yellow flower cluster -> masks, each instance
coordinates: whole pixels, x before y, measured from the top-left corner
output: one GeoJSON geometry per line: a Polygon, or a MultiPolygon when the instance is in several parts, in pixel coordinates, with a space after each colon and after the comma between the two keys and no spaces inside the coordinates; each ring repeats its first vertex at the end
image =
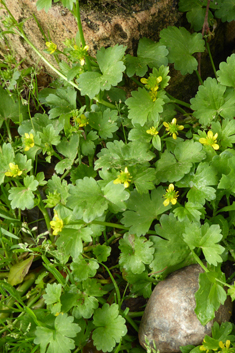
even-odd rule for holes
{"type": "Polygon", "coordinates": [[[24,151],[28,151],[30,148],[34,147],[34,137],[32,133],[28,134],[29,133],[25,133],[23,140],[23,142],[25,146],[24,151]]]}
{"type": "Polygon", "coordinates": [[[5,175],[11,177],[15,178],[16,177],[21,175],[22,173],[23,172],[19,169],[18,165],[17,165],[13,163],[9,163],[9,168],[7,172],[5,172],[5,175]]]}
{"type": "Polygon", "coordinates": [[[57,211],[54,210],[54,217],[52,221],[51,220],[50,225],[53,231],[53,235],[58,235],[58,233],[62,231],[63,227],[63,220],[59,218],[57,211]]]}
{"type": "Polygon", "coordinates": [[[128,173],[128,169],[129,168],[125,167],[125,170],[120,172],[121,173],[117,176],[119,177],[112,182],[115,184],[123,184],[125,188],[128,188],[130,186],[131,178],[132,178],[129,172],[128,173]]]}
{"type": "Polygon", "coordinates": [[[46,42],[46,45],[48,49],[46,50],[48,50],[50,54],[52,54],[56,51],[57,47],[57,45],[55,43],[51,42],[46,42]]]}
{"type": "Polygon", "coordinates": [[[148,79],[144,78],[141,78],[141,83],[143,83],[149,91],[150,96],[153,102],[155,102],[157,97],[157,92],[159,88],[159,84],[162,80],[162,77],[160,76],[158,77],[149,77],[148,79]]]}
{"type": "Polygon", "coordinates": [[[217,140],[218,134],[217,132],[214,136],[213,133],[210,129],[210,131],[208,131],[207,136],[206,138],[200,138],[199,141],[202,145],[203,144],[208,145],[212,147],[214,150],[218,150],[219,149],[219,145],[217,144],[217,140]]]}
{"type": "Polygon", "coordinates": [[[150,129],[146,130],[146,133],[152,135],[153,136],[158,134],[160,132],[158,132],[156,127],[151,127],[150,129]]]}
{"type": "Polygon", "coordinates": [[[174,205],[177,203],[177,199],[179,195],[179,192],[174,190],[174,185],[172,184],[171,183],[166,191],[166,195],[165,193],[164,198],[167,199],[163,202],[164,206],[168,206],[170,202],[173,206],[174,205]]]}
{"type": "Polygon", "coordinates": [[[177,139],[178,131],[180,131],[184,129],[184,126],[182,125],[177,125],[177,119],[175,118],[173,118],[171,122],[172,123],[163,122],[164,127],[165,125],[166,130],[168,133],[168,134],[172,135],[173,139],[177,139]]]}

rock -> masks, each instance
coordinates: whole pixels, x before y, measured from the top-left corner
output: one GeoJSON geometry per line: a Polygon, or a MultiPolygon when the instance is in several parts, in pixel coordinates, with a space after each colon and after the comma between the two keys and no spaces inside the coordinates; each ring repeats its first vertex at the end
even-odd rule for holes
{"type": "Polygon", "coordinates": [[[157,347],[161,352],[180,352],[180,346],[189,345],[187,344],[200,345],[205,335],[211,335],[211,331],[214,321],[220,322],[229,321],[232,311],[232,304],[230,298],[227,299],[224,305],[220,307],[216,314],[215,319],[209,322],[206,326],[202,326],[197,317],[194,311],[196,305],[195,298],[195,294],[198,289],[198,278],[200,273],[204,272],[202,268],[198,265],[191,265],[173,273],[165,280],[157,284],[148,302],[143,316],[141,322],[139,332],[139,340],[141,345],[145,348],[145,334],[150,342],[155,341],[157,347]]]}

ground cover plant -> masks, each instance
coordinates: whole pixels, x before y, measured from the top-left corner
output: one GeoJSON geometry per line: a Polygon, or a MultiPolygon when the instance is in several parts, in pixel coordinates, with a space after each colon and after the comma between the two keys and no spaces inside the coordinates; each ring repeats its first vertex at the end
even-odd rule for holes
{"type": "MultiPolygon", "coordinates": [[[[58,51],[56,42],[45,41],[45,49],[56,58],[59,68],[53,68],[24,34],[24,22],[18,24],[2,0],[1,4],[8,16],[1,18],[7,31],[0,33],[7,40],[8,32],[21,36],[57,74],[58,78],[48,87],[38,93],[35,68],[21,70],[11,54],[1,62],[0,113],[1,142],[0,165],[0,216],[1,255],[0,352],[29,352],[66,353],[83,351],[122,352],[139,353],[145,351],[138,344],[137,333],[145,302],[140,300],[137,312],[127,303],[140,298],[149,299],[154,286],[171,272],[194,263],[199,263],[206,272],[200,274],[195,311],[203,326],[214,318],[214,313],[229,295],[234,301],[235,287],[232,283],[233,273],[226,279],[222,266],[226,263],[234,264],[235,184],[235,124],[234,115],[235,93],[235,54],[231,54],[216,70],[210,51],[210,41],[214,34],[215,20],[225,22],[235,19],[235,0],[202,1],[198,0],[179,0],[179,10],[185,13],[192,29],[171,27],[161,30],[159,43],[143,37],[139,42],[136,58],[125,53],[126,48],[121,45],[98,50],[96,58],[91,57],[83,35],[78,0],[62,0],[62,4],[74,13],[78,24],[77,38],[66,40],[64,53],[58,51]],[[198,90],[188,103],[176,99],[167,92],[170,81],[170,63],[184,75],[196,72],[199,80],[198,90]],[[202,80],[196,53],[208,53],[215,75],[202,80]],[[127,78],[137,86],[128,97],[124,89],[127,78]],[[33,100],[34,112],[29,106],[33,100]]],[[[233,352],[235,341],[233,323],[214,324],[212,337],[206,336],[201,346],[181,347],[184,353],[206,351],[233,352]]],[[[49,11],[52,0],[37,0],[38,11],[49,11]]],[[[157,351],[146,341],[147,352],[157,351]]]]}

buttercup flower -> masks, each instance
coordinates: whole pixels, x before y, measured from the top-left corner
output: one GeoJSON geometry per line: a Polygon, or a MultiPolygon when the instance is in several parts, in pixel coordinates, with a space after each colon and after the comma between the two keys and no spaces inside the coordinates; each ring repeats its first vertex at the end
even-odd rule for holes
{"type": "Polygon", "coordinates": [[[230,340],[226,340],[225,346],[224,344],[221,340],[219,343],[219,347],[223,350],[221,351],[225,353],[229,352],[230,344],[231,344],[230,340]]]}
{"type": "Polygon", "coordinates": [[[89,124],[87,117],[83,114],[82,115],[78,117],[74,116],[74,121],[80,126],[78,127],[83,127],[87,125],[88,124],[89,124]]]}
{"type": "Polygon", "coordinates": [[[118,176],[119,177],[112,182],[115,184],[124,184],[124,187],[127,188],[129,187],[131,180],[131,176],[129,172],[128,173],[128,169],[126,166],[124,172],[122,170],[118,176]]]}
{"type": "Polygon", "coordinates": [[[159,84],[162,80],[162,78],[161,76],[157,77],[151,76],[147,79],[146,78],[142,78],[140,81],[144,84],[147,86],[146,87],[149,91],[150,97],[154,103],[157,97],[157,91],[159,88],[159,84]]]}
{"type": "Polygon", "coordinates": [[[24,136],[23,142],[25,146],[25,147],[24,151],[28,151],[30,148],[34,147],[34,137],[32,133],[28,134],[29,133],[25,133],[24,136]]]}
{"type": "Polygon", "coordinates": [[[156,128],[157,127],[151,127],[150,129],[145,132],[153,136],[158,134],[159,133],[156,128]]]}
{"type": "Polygon", "coordinates": [[[62,231],[63,227],[63,220],[59,218],[57,211],[54,211],[54,218],[52,219],[55,219],[50,222],[50,225],[53,231],[53,235],[58,235],[58,233],[62,231]]]}
{"type": "Polygon", "coordinates": [[[22,173],[22,171],[20,171],[19,167],[13,163],[9,163],[9,170],[6,172],[5,173],[6,176],[13,177],[13,178],[21,175],[22,173]]]}
{"type": "Polygon", "coordinates": [[[85,57],[87,54],[88,49],[89,51],[89,47],[90,46],[86,45],[82,48],[80,48],[75,44],[74,46],[75,52],[73,56],[76,56],[77,58],[80,62],[81,66],[84,66],[85,62],[85,57]]]}
{"type": "Polygon", "coordinates": [[[183,125],[177,125],[177,119],[175,118],[173,118],[171,123],[169,123],[163,122],[163,124],[168,132],[168,134],[172,135],[173,139],[177,139],[178,131],[185,129],[183,125]]]}
{"type": "Polygon", "coordinates": [[[207,136],[206,138],[200,138],[199,141],[202,145],[203,144],[208,145],[212,147],[214,150],[218,150],[219,149],[219,145],[217,144],[217,140],[218,134],[217,132],[214,136],[213,133],[210,129],[210,131],[208,131],[207,136]]]}
{"type": "Polygon", "coordinates": [[[171,183],[166,191],[166,195],[165,193],[164,198],[167,199],[163,202],[164,206],[168,206],[170,202],[173,205],[175,205],[177,201],[178,195],[179,197],[179,192],[174,190],[174,185],[172,184],[171,183]]]}
{"type": "Polygon", "coordinates": [[[57,45],[55,43],[51,42],[46,42],[46,45],[50,54],[52,54],[56,51],[57,47],[57,45]]]}

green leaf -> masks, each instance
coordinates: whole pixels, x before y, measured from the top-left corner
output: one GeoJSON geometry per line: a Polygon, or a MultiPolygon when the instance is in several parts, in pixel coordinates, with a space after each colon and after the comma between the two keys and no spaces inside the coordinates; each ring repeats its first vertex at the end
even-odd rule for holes
{"type": "Polygon", "coordinates": [[[161,38],[160,43],[165,45],[169,51],[168,59],[170,63],[174,63],[175,70],[180,70],[182,75],[189,73],[193,73],[193,71],[197,69],[198,64],[196,59],[191,55],[197,52],[204,52],[205,48],[205,44],[202,38],[201,34],[197,33],[190,34],[186,29],[182,27],[178,28],[174,26],[169,26],[163,30],[159,33],[161,38]]]}
{"type": "Polygon", "coordinates": [[[233,147],[233,145],[235,142],[235,122],[234,120],[224,119],[222,122],[222,127],[220,122],[214,122],[211,124],[211,128],[213,132],[214,133],[218,133],[218,140],[220,148],[220,149],[224,150],[229,147],[233,147]]]}
{"type": "Polygon", "coordinates": [[[111,180],[102,190],[104,194],[104,198],[109,201],[114,213],[125,211],[126,207],[125,201],[129,198],[129,192],[125,190],[124,185],[119,184],[115,185],[111,180]]]}
{"type": "Polygon", "coordinates": [[[234,179],[235,173],[235,156],[229,151],[233,151],[232,150],[228,150],[223,152],[218,156],[215,156],[213,159],[212,164],[216,169],[218,173],[222,176],[218,185],[218,189],[223,189],[227,191],[228,192],[235,192],[235,177],[234,179]]]}
{"type": "Polygon", "coordinates": [[[79,140],[79,136],[76,134],[72,135],[72,136],[69,141],[65,138],[63,138],[61,142],[56,147],[59,153],[68,158],[72,161],[76,158],[78,150],[79,140]]]}
{"type": "Polygon", "coordinates": [[[18,165],[19,169],[24,173],[26,174],[28,172],[32,169],[32,162],[30,158],[28,161],[26,156],[21,154],[22,153],[17,153],[15,157],[15,164],[18,165]]]}
{"type": "Polygon", "coordinates": [[[183,233],[185,228],[188,223],[187,220],[180,222],[179,223],[172,213],[168,215],[162,215],[160,219],[160,224],[155,226],[155,232],[161,237],[154,236],[150,236],[150,239],[153,243],[153,248],[155,249],[154,258],[151,264],[150,263],[150,268],[155,272],[161,271],[160,274],[166,274],[172,272],[172,268],[177,265],[181,263],[187,258],[190,253],[190,249],[185,243],[183,239],[183,233]],[[169,258],[169,253],[171,255],[169,258]]]}
{"type": "Polygon", "coordinates": [[[219,324],[216,322],[214,322],[212,329],[212,337],[217,340],[220,341],[220,340],[224,342],[227,338],[230,333],[232,332],[233,328],[233,324],[230,322],[223,322],[219,328],[219,324]]]}
{"type": "Polygon", "coordinates": [[[94,129],[98,131],[99,136],[103,139],[111,138],[113,137],[113,133],[118,130],[118,125],[117,127],[116,121],[118,118],[117,111],[115,110],[106,109],[102,111],[103,110],[97,110],[96,112],[94,107],[93,109],[94,111],[89,113],[88,117],[89,125],[94,129]]]}
{"type": "Polygon", "coordinates": [[[160,116],[159,114],[163,112],[163,107],[165,103],[166,95],[164,91],[159,91],[157,95],[157,99],[153,102],[153,101],[148,91],[144,88],[138,88],[138,91],[133,91],[131,97],[126,100],[126,103],[129,109],[129,117],[132,121],[133,125],[138,124],[142,126],[149,120],[153,120],[155,124],[158,124],[160,120],[160,116]]]}
{"type": "Polygon", "coordinates": [[[235,299],[235,285],[233,285],[233,286],[229,288],[227,292],[229,296],[230,295],[231,296],[231,300],[234,301],[235,299]]]}
{"type": "Polygon", "coordinates": [[[34,256],[30,256],[25,260],[10,267],[10,271],[8,277],[8,283],[14,286],[20,283],[22,283],[30,268],[33,261],[34,256]]]}
{"type": "Polygon", "coordinates": [[[193,114],[199,121],[203,126],[207,126],[220,115],[224,118],[232,119],[234,115],[233,109],[235,101],[235,92],[228,92],[230,93],[225,95],[226,87],[217,82],[215,79],[209,77],[204,81],[204,85],[199,86],[199,89],[195,97],[190,100],[191,105],[191,109],[195,111],[193,114]]]}
{"type": "Polygon", "coordinates": [[[211,226],[207,223],[201,226],[197,223],[194,223],[185,229],[185,233],[183,234],[184,240],[192,250],[196,248],[201,248],[207,262],[215,266],[219,263],[223,262],[221,255],[225,249],[221,245],[217,244],[222,238],[221,230],[219,225],[211,225],[211,226]]]}
{"type": "MultiPolygon", "coordinates": [[[[223,0],[221,4],[220,5],[219,9],[215,12],[215,16],[222,19],[222,22],[230,22],[234,20],[235,20],[235,1],[233,0],[223,0]]],[[[221,2],[220,0],[219,2],[221,2]]]]}
{"type": "Polygon", "coordinates": [[[63,249],[64,253],[69,256],[72,256],[73,259],[76,259],[83,251],[83,243],[82,241],[86,242],[90,242],[92,240],[91,235],[93,233],[89,227],[84,228],[83,229],[81,225],[80,228],[76,229],[77,228],[66,228],[64,227],[60,233],[60,237],[57,239],[56,244],[59,248],[63,249]]]}
{"type": "Polygon", "coordinates": [[[146,193],[150,190],[151,190],[155,188],[153,181],[154,181],[156,177],[156,173],[155,169],[151,168],[147,168],[147,165],[137,165],[132,167],[131,168],[130,166],[129,171],[132,177],[131,182],[133,182],[134,183],[139,194],[146,193]]]}
{"type": "Polygon", "coordinates": [[[73,4],[76,3],[76,0],[61,0],[64,7],[68,8],[69,10],[73,10],[73,4]]]}
{"type": "Polygon", "coordinates": [[[36,338],[34,339],[34,343],[40,345],[40,353],[70,353],[75,347],[74,340],[70,337],[76,337],[76,335],[80,330],[79,324],[73,323],[74,318],[72,316],[68,316],[66,313],[58,315],[55,319],[54,325],[53,329],[41,326],[36,328],[35,334],[36,338]]]}
{"type": "Polygon", "coordinates": [[[51,8],[52,4],[52,0],[38,0],[36,4],[37,8],[37,11],[39,11],[43,9],[46,11],[44,12],[49,12],[47,11],[51,8]]]}
{"type": "Polygon", "coordinates": [[[110,306],[106,302],[103,307],[96,310],[93,319],[93,323],[97,328],[93,331],[92,337],[94,344],[97,350],[101,350],[104,352],[112,352],[116,344],[120,342],[121,338],[127,334],[127,329],[125,325],[125,319],[119,315],[119,309],[117,304],[113,304],[110,306]]]}
{"type": "Polygon", "coordinates": [[[147,240],[145,237],[138,238],[136,235],[126,233],[119,243],[119,247],[121,251],[119,262],[121,266],[128,272],[130,271],[136,274],[141,274],[145,269],[145,264],[150,264],[153,258],[154,249],[150,247],[152,246],[152,242],[147,240]]]}
{"type": "Polygon", "coordinates": [[[5,120],[11,119],[14,123],[19,123],[19,117],[21,113],[24,119],[28,118],[28,115],[27,106],[23,106],[21,102],[17,100],[15,102],[14,98],[9,95],[6,90],[1,87],[0,88],[0,98],[1,102],[0,109],[0,128],[5,120]]]}
{"type": "Polygon", "coordinates": [[[141,38],[139,41],[137,53],[137,57],[134,57],[128,54],[125,59],[125,63],[127,68],[126,72],[129,77],[131,77],[135,74],[138,76],[143,77],[146,73],[148,69],[148,65],[151,68],[155,67],[157,68],[162,65],[167,66],[168,62],[167,57],[168,51],[166,47],[154,42],[150,39],[146,38],[141,38]]]}
{"type": "Polygon", "coordinates": [[[208,185],[217,185],[218,182],[217,173],[215,169],[207,163],[199,163],[195,174],[191,173],[187,175],[176,184],[176,186],[181,187],[186,187],[191,188],[187,194],[188,201],[192,203],[192,204],[197,203],[204,205],[206,200],[211,201],[216,198],[216,190],[208,185]]]}
{"type": "Polygon", "coordinates": [[[108,169],[113,168],[124,171],[125,167],[131,166],[135,166],[137,164],[143,164],[151,160],[155,157],[154,153],[149,151],[149,144],[139,143],[137,141],[126,144],[122,141],[115,140],[114,142],[108,142],[106,145],[107,148],[103,148],[97,155],[99,158],[95,163],[95,170],[102,168],[108,169]]]}
{"type": "Polygon", "coordinates": [[[221,62],[219,66],[220,71],[219,69],[217,72],[218,79],[219,83],[226,86],[235,88],[235,73],[233,69],[235,64],[235,54],[230,55],[232,56],[227,57],[227,62],[221,62]]]}
{"type": "MultiPolygon", "coordinates": [[[[197,7],[193,7],[187,14],[186,16],[189,23],[191,23],[191,25],[195,31],[201,31],[203,26],[206,14],[206,8],[197,7]]],[[[209,9],[208,14],[208,22],[210,23],[213,18],[214,18],[213,15],[209,9]]]]}
{"type": "Polygon", "coordinates": [[[9,191],[9,200],[11,200],[11,206],[13,209],[18,208],[22,210],[26,209],[24,208],[30,209],[34,207],[34,196],[33,191],[37,190],[38,183],[37,179],[36,181],[33,175],[31,176],[26,176],[24,179],[24,186],[20,187],[12,187],[9,191]]]}
{"type": "Polygon", "coordinates": [[[51,305],[60,301],[61,294],[62,290],[62,285],[59,283],[54,283],[52,284],[48,283],[45,290],[46,292],[47,293],[43,295],[43,297],[47,305],[51,305]]]}
{"type": "Polygon", "coordinates": [[[216,269],[216,271],[207,273],[201,273],[199,276],[199,288],[195,295],[196,303],[195,313],[196,313],[198,318],[202,325],[205,325],[211,320],[215,317],[215,312],[220,306],[220,304],[224,304],[227,296],[225,291],[221,285],[217,281],[216,283],[216,278],[224,282],[226,282],[225,276],[220,269],[216,269]]]}
{"type": "Polygon", "coordinates": [[[97,132],[95,131],[91,131],[85,136],[87,137],[82,136],[84,137],[80,138],[80,142],[82,153],[82,154],[86,156],[91,155],[93,155],[95,152],[95,144],[93,141],[97,140],[98,138],[97,132]]]}
{"type": "Polygon", "coordinates": [[[79,139],[78,135],[74,134],[69,141],[65,138],[57,145],[57,149],[63,156],[68,157],[64,159],[57,163],[55,168],[56,172],[61,174],[64,173],[65,168],[66,169],[70,169],[78,153],[79,139]]]}
{"type": "Polygon", "coordinates": [[[165,191],[162,186],[160,186],[151,192],[151,196],[147,194],[140,195],[136,190],[132,191],[129,200],[127,201],[127,205],[128,211],[124,211],[124,216],[121,221],[126,227],[130,227],[129,232],[135,234],[139,236],[146,234],[150,227],[152,223],[157,216],[169,210],[171,207],[170,205],[165,207],[163,204],[164,199],[163,198],[165,191]]]}
{"type": "Polygon", "coordinates": [[[173,152],[170,152],[167,150],[162,154],[160,159],[156,163],[156,172],[157,178],[156,183],[158,184],[161,182],[173,182],[178,181],[183,178],[184,175],[188,173],[192,167],[193,163],[199,162],[205,158],[205,153],[202,148],[202,144],[195,142],[192,140],[186,140],[186,141],[178,143],[175,147],[173,152]]]}
{"type": "Polygon", "coordinates": [[[69,114],[70,116],[72,110],[76,109],[76,99],[77,93],[74,88],[68,87],[66,88],[60,88],[56,89],[55,94],[49,94],[46,99],[46,101],[52,109],[50,109],[49,114],[50,119],[53,119],[62,115],[64,115],[69,114]]]}
{"type": "Polygon", "coordinates": [[[70,193],[71,195],[68,199],[67,206],[71,208],[77,208],[77,211],[86,223],[90,222],[96,218],[102,216],[104,212],[109,206],[109,201],[117,207],[119,211],[126,209],[123,201],[127,199],[129,196],[128,192],[124,190],[124,186],[119,184],[120,185],[115,185],[111,182],[105,186],[102,190],[96,180],[92,178],[85,177],[83,180],[76,180],[76,186],[70,185],[70,193]]]}
{"type": "Polygon", "coordinates": [[[102,47],[97,53],[97,61],[99,65],[101,73],[97,72],[92,72],[88,71],[80,75],[78,81],[82,96],[83,95],[88,95],[90,99],[94,98],[99,92],[104,90],[108,91],[112,86],[116,86],[122,79],[125,67],[122,61],[126,48],[121,45],[115,45],[114,47],[110,47],[106,49],[102,47]]]}
{"type": "Polygon", "coordinates": [[[89,278],[90,277],[94,277],[99,267],[99,265],[96,260],[92,258],[88,260],[83,259],[83,258],[80,254],[73,262],[71,265],[71,269],[72,269],[75,280],[80,282],[85,280],[89,278]]]}
{"type": "Polygon", "coordinates": [[[84,164],[81,164],[76,168],[72,170],[70,174],[71,181],[74,185],[75,184],[77,179],[82,179],[85,177],[90,177],[94,178],[97,176],[97,172],[94,171],[93,167],[88,166],[84,164]]]}
{"type": "Polygon", "coordinates": [[[111,247],[104,244],[99,244],[94,248],[93,252],[99,262],[106,262],[111,252],[111,247]]]}
{"type": "Polygon", "coordinates": [[[5,173],[8,171],[9,167],[9,163],[13,163],[14,161],[15,156],[14,151],[10,143],[6,144],[7,143],[3,143],[2,148],[0,146],[0,183],[1,185],[4,181],[5,177],[5,173]]]}
{"type": "Polygon", "coordinates": [[[57,196],[58,194],[60,198],[60,202],[64,205],[66,204],[67,199],[69,195],[69,188],[66,181],[65,180],[61,180],[60,177],[55,174],[54,174],[50,180],[49,179],[47,183],[47,187],[46,192],[48,196],[49,193],[53,194],[56,192],[57,196]]]}
{"type": "Polygon", "coordinates": [[[202,205],[203,204],[198,203],[188,202],[186,202],[184,206],[181,206],[174,209],[173,212],[176,217],[178,217],[179,221],[181,222],[186,219],[190,220],[191,221],[199,221],[201,217],[202,214],[204,214],[204,209],[202,205]]]}
{"type": "Polygon", "coordinates": [[[50,144],[53,145],[58,145],[60,141],[60,137],[59,134],[54,128],[52,124],[50,124],[43,128],[43,132],[40,132],[39,134],[41,139],[42,145],[44,145],[43,149],[43,153],[45,153],[47,150],[50,144]]]}
{"type": "Polygon", "coordinates": [[[142,296],[145,298],[149,298],[152,292],[152,279],[148,276],[148,272],[147,271],[143,272],[140,274],[134,274],[130,272],[126,274],[124,270],[123,278],[124,277],[130,285],[130,289],[133,294],[137,296],[142,296]]]}

